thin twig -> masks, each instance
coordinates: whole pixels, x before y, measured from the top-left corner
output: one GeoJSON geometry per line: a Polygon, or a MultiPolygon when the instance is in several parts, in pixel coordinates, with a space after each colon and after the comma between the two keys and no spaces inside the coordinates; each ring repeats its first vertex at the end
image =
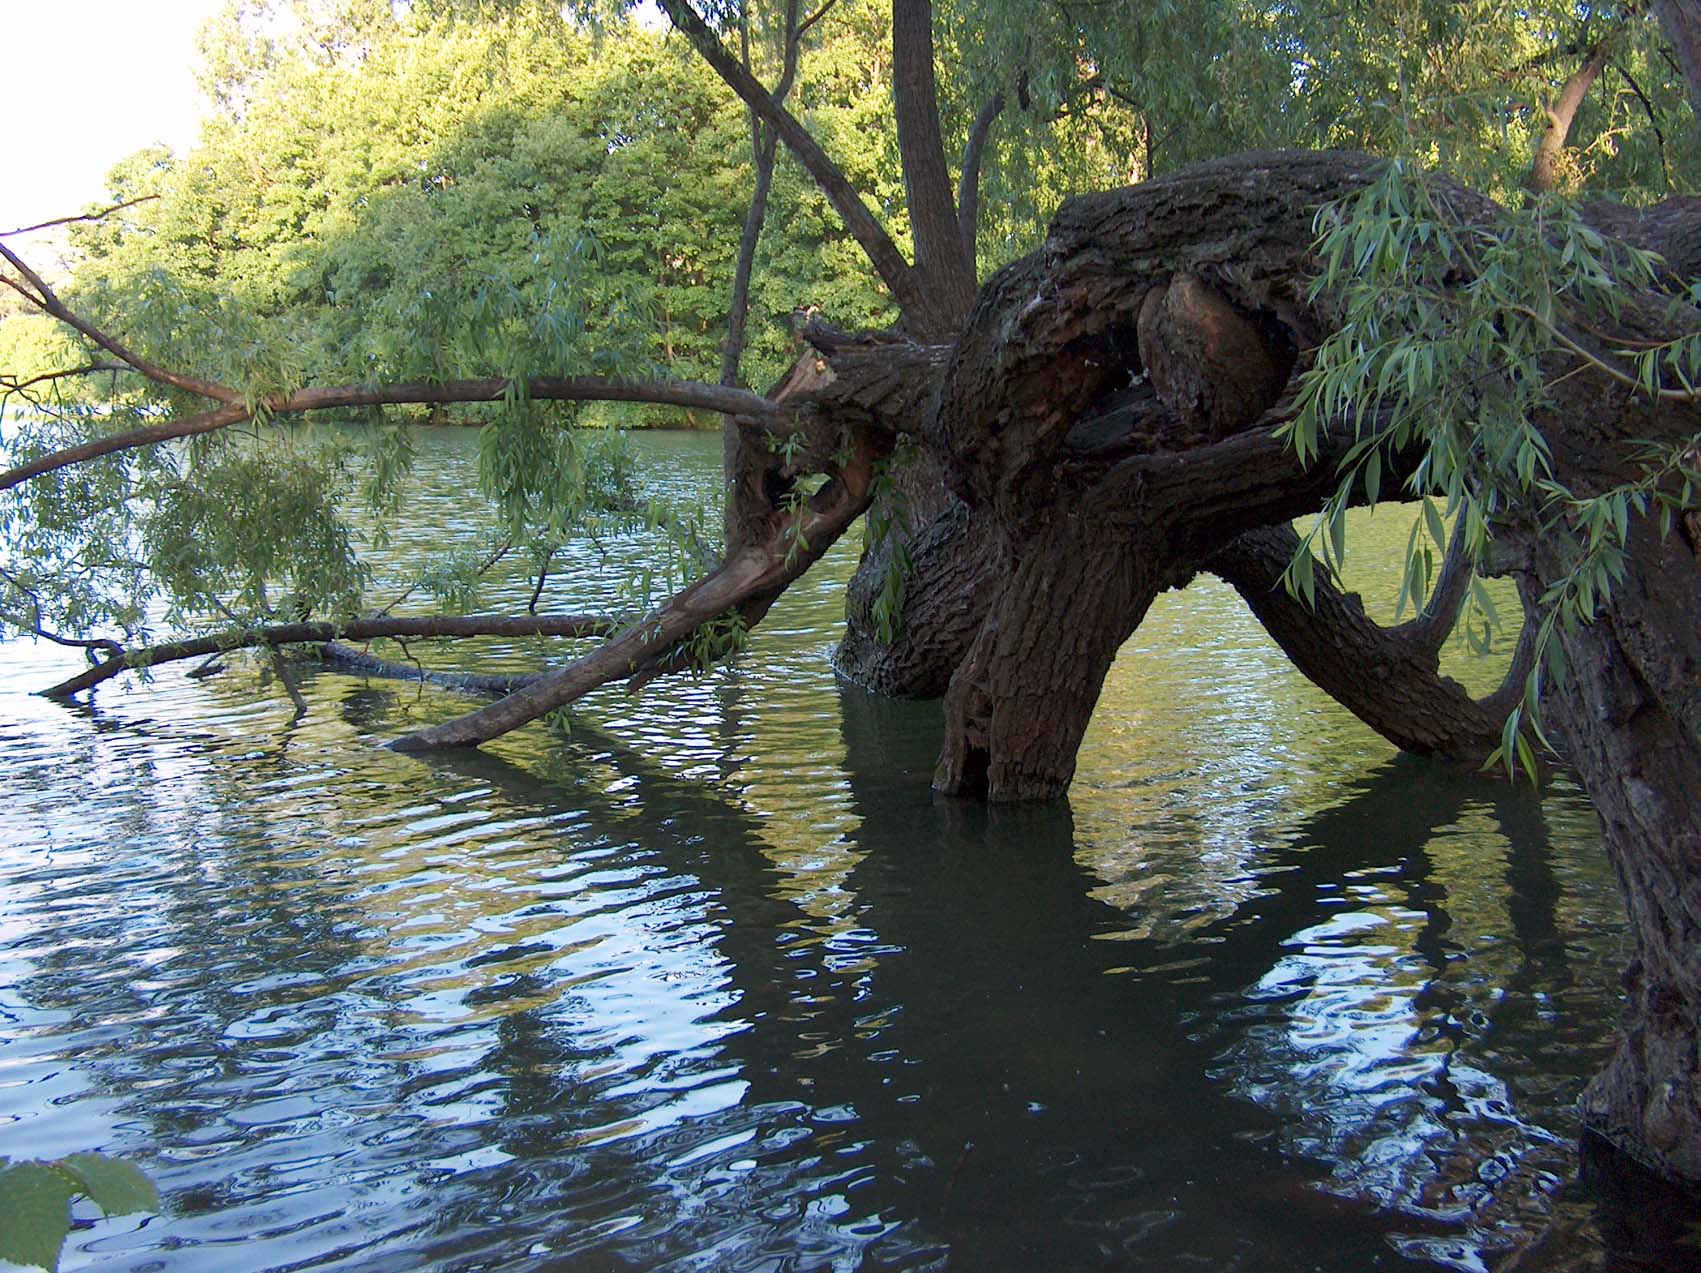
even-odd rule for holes
{"type": "Polygon", "coordinates": [[[227,404],[239,403],[243,395],[222,384],[169,371],[135,354],[106,332],[68,308],[49,285],[16,254],[0,242],[0,253],[36,290],[37,296],[8,279],[4,281],[37,308],[78,331],[149,379],[227,404]]]}
{"type": "Polygon", "coordinates": [[[84,366],[39,374],[24,380],[18,380],[11,376],[0,374],[0,392],[12,393],[21,391],[35,384],[103,372],[119,372],[131,370],[125,363],[91,363],[84,366]]]}
{"type": "Polygon", "coordinates": [[[120,202],[95,212],[57,218],[33,225],[0,232],[0,238],[22,235],[73,223],[99,220],[115,212],[143,203],[159,199],[159,194],[149,194],[120,202]]]}
{"type": "Polygon", "coordinates": [[[555,549],[551,549],[546,552],[540,565],[537,582],[527,607],[528,613],[535,614],[539,600],[544,589],[548,575],[548,568],[554,554],[555,549]]]}

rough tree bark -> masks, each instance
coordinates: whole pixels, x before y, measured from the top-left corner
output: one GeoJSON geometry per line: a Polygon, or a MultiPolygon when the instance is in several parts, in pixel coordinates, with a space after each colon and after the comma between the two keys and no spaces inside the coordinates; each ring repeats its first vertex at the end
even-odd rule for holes
{"type": "MultiPolygon", "coordinates": [[[[1636,952],[1624,979],[1629,1019],[1616,1054],[1583,1095],[1582,1110],[1586,1124],[1638,1161],[1660,1172],[1701,1186],[1701,621],[1701,560],[1688,534],[1661,537],[1645,524],[1635,528],[1626,576],[1616,588],[1608,614],[1562,637],[1569,667],[1567,686],[1550,696],[1546,709],[1602,820],[1609,855],[1626,899],[1636,952]]],[[[1535,535],[1521,587],[1535,596],[1543,578],[1565,565],[1552,542],[1535,535]]]]}
{"type": "Polygon", "coordinates": [[[1653,0],[1652,7],[1673,50],[1686,81],[1697,127],[1701,127],[1701,0],[1653,0]]]}
{"type": "Polygon", "coordinates": [[[915,334],[934,338],[954,335],[975,298],[975,281],[963,248],[963,238],[946,166],[940,130],[932,32],[932,0],[892,0],[894,112],[915,250],[915,269],[924,281],[924,305],[905,308],[905,322],[915,334]]]}
{"type": "MultiPolygon", "coordinates": [[[[1633,522],[1624,578],[1595,622],[1560,632],[1569,670],[1564,686],[1549,689],[1543,710],[1602,819],[1608,853],[1625,898],[1636,949],[1626,976],[1627,1025],[1614,1058],[1585,1092],[1581,1107],[1587,1127],[1661,1175],[1701,1188],[1701,621],[1701,530],[1692,517],[1680,519],[1675,533],[1663,538],[1649,518],[1633,522]]],[[[1633,391],[1572,378],[1555,397],[1555,468],[1584,495],[1638,475],[1631,458],[1639,440],[1701,433],[1701,407],[1659,407],[1633,391]]],[[[1636,214],[1619,209],[1600,217],[1618,237],[1662,253],[1677,280],[1701,274],[1701,200],[1684,198],[1636,214]]],[[[1567,539],[1526,524],[1510,537],[1509,553],[1523,556],[1515,577],[1528,600],[1567,567],[1567,539]]],[[[1656,305],[1633,336],[1659,336],[1664,312],[1656,305]]]]}
{"type": "MultiPolygon", "coordinates": [[[[1066,788],[1081,730],[1115,646],[1135,626],[1154,592],[1214,560],[1232,575],[1253,544],[1235,537],[1288,516],[1320,496],[1319,469],[1303,472],[1267,436],[1287,407],[1268,370],[1314,343],[1329,316],[1306,303],[1311,209],[1362,184],[1372,167],[1356,155],[1245,156],[1064,206],[1043,251],[997,275],[986,287],[952,360],[931,441],[949,461],[959,495],[996,525],[1014,563],[946,697],[947,738],[936,781],[941,790],[1002,800],[1057,796],[1066,788]]],[[[1638,954],[1627,978],[1632,1023],[1610,1068],[1590,1087],[1583,1109],[1590,1127],[1659,1173],[1701,1184],[1701,644],[1701,565],[1688,528],[1663,540],[1647,522],[1636,525],[1625,576],[1605,614],[1562,635],[1571,674],[1548,698],[1548,721],[1598,808],[1635,932],[1638,954]]],[[[1556,476],[1584,495],[1633,478],[1638,440],[1688,441],[1701,427],[1693,402],[1660,401],[1557,360],[1538,423],[1553,445],[1556,476]]],[[[1701,210],[1690,200],[1638,214],[1618,212],[1599,218],[1615,234],[1663,251],[1679,278],[1694,274],[1701,210]]],[[[1568,568],[1569,537],[1553,528],[1507,524],[1500,549],[1529,606],[1568,568]]],[[[1663,298],[1627,299],[1626,338],[1672,335],[1663,298]]],[[[1458,189],[1448,195],[1460,215],[1488,216],[1487,202],[1458,189]]],[[[1346,618],[1335,654],[1365,667],[1350,645],[1362,626],[1346,618]]]]}

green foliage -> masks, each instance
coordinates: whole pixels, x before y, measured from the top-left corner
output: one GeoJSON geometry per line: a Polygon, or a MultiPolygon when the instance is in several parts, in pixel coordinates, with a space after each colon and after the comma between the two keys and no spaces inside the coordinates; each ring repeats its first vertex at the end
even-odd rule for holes
{"type": "Polygon", "coordinates": [[[338,511],[349,485],[341,450],[298,450],[276,435],[255,444],[231,444],[190,466],[183,480],[162,486],[142,520],[150,572],[184,614],[214,612],[240,619],[270,615],[274,609],[268,590],[282,590],[280,611],[294,618],[316,613],[344,618],[357,612],[365,578],[356,554],[352,534],[338,511]]]}
{"type": "MultiPolygon", "coordinates": [[[[1654,254],[1603,238],[1563,198],[1543,197],[1485,219],[1462,214],[1442,184],[1396,161],[1362,194],[1318,213],[1320,271],[1312,293],[1338,308],[1341,318],[1306,377],[1295,418],[1283,431],[1301,460],[1315,459],[1323,432],[1340,421],[1351,425],[1353,441],[1339,464],[1339,483],[1286,573],[1289,590],[1310,600],[1318,568],[1336,570],[1346,555],[1345,510],[1358,488],[1372,505],[1383,497],[1382,474],[1399,454],[1419,456],[1402,496],[1420,499],[1428,544],[1412,531],[1401,601],[1415,603],[1429,585],[1436,550],[1444,546],[1443,516],[1459,516],[1471,559],[1480,561],[1497,522],[1512,516],[1535,518],[1543,535],[1567,545],[1569,567],[1548,585],[1537,617],[1536,662],[1496,758],[1530,767],[1526,725],[1539,740],[1541,687],[1565,671],[1555,628],[1591,622],[1620,579],[1631,522],[1657,508],[1667,532],[1676,513],[1694,507],[1696,437],[1667,447],[1642,444],[1629,456],[1636,478],[1589,491],[1571,488],[1555,476],[1549,442],[1534,422],[1556,373],[1604,375],[1650,397],[1694,402],[1701,364],[1701,331],[1637,347],[1596,347],[1594,333],[1617,327],[1627,307],[1661,291],[1662,263],[1654,254]]],[[[1493,622],[1480,588],[1472,593],[1481,633],[1493,622]]]]}
{"type": "Polygon", "coordinates": [[[98,1153],[81,1153],[55,1160],[36,1160],[12,1163],[0,1158],[0,1261],[56,1271],[63,1242],[70,1229],[69,1207],[74,1198],[84,1196],[107,1216],[159,1209],[159,1198],[153,1183],[133,1164],[98,1153]]]}
{"type": "MultiPolygon", "coordinates": [[[[480,425],[480,486],[509,544],[541,571],[569,534],[645,524],[666,544],[666,558],[629,590],[633,597],[714,557],[713,518],[638,510],[628,467],[574,426],[670,422],[678,413],[634,404],[573,408],[530,401],[527,375],[716,377],[737,242],[753,177],[747,114],[686,44],[630,23],[621,0],[414,0],[236,0],[202,34],[203,85],[217,109],[190,154],[142,150],[111,171],[114,198],[156,197],[73,231],[78,264],[66,298],[147,357],[231,384],[250,402],[303,384],[502,377],[504,399],[472,408],[372,410],[355,449],[263,423],[243,436],[163,447],[77,466],[0,497],[0,617],[15,627],[136,637],[162,615],[189,626],[303,613],[354,614],[368,585],[346,517],[358,499],[378,512],[372,538],[383,544],[413,462],[410,428],[428,417],[480,425]]],[[[1604,42],[1610,62],[1574,124],[1562,176],[1575,191],[1617,188],[1641,202],[1701,175],[1681,83],[1643,6],[1441,0],[1260,6],[1239,0],[1061,7],[1016,0],[936,0],[943,136],[954,157],[992,94],[1006,101],[985,156],[978,244],[983,271],[1035,245],[1061,199],[1245,147],[1343,145],[1420,156],[1497,195],[1517,189],[1552,100],[1588,50],[1604,42]]],[[[1458,440],[1432,449],[1427,487],[1479,547],[1489,518],[1502,469],[1530,491],[1547,475],[1543,440],[1515,423],[1538,382],[1544,294],[1584,313],[1621,271],[1642,269],[1566,226],[1558,205],[1498,239],[1440,238],[1429,210],[1392,207],[1341,212],[1353,228],[1329,250],[1366,348],[1332,344],[1320,366],[1319,408],[1342,409],[1351,376],[1370,375],[1377,407],[1432,391],[1458,440]],[[1456,248],[1489,281],[1443,303],[1434,277],[1395,278],[1404,264],[1456,248]],[[1517,307],[1498,290],[1536,240],[1573,253],[1517,307]],[[1472,380],[1471,367],[1509,350],[1517,366],[1472,380]]],[[[767,383],[796,355],[786,316],[805,303],[849,328],[888,325],[893,307],[822,194],[782,148],[752,284],[746,383],[767,383]]],[[[806,37],[790,106],[903,245],[908,232],[891,109],[890,7],[884,0],[839,0],[806,37]]],[[[96,360],[92,349],[8,302],[0,315],[0,439],[10,461],[205,407],[193,396],[127,375],[21,384],[31,376],[96,360]]],[[[757,72],[773,79],[778,5],[712,4],[705,11],[730,39],[748,19],[757,72]]],[[[1630,379],[1684,391],[1701,375],[1693,345],[1680,342],[1620,359],[1630,379]]],[[[1422,423],[1390,417],[1361,443],[1353,471],[1375,497],[1387,447],[1422,423]]],[[[1345,549],[1337,500],[1290,574],[1297,587],[1345,549]]],[[[421,582],[450,604],[470,604],[474,555],[427,568],[421,582]]],[[[1613,534],[1586,531],[1583,609],[1611,582],[1613,534]]],[[[907,560],[898,550],[874,604],[888,639],[901,609],[907,560]]],[[[1439,545],[1415,533],[1403,604],[1427,591],[1439,545]]],[[[1627,510],[1668,488],[1653,481],[1621,492],[1627,510]]],[[[1616,526],[1589,506],[1565,512],[1581,526],[1616,526]]]]}
{"type": "MultiPolygon", "coordinates": [[[[714,380],[736,248],[752,178],[743,112],[684,43],[616,20],[594,34],[561,19],[559,6],[540,2],[499,5],[311,5],[298,23],[268,22],[266,4],[230,11],[203,38],[212,96],[226,108],[205,126],[201,147],[180,159],[155,151],[114,171],[114,194],[155,193],[162,197],[79,233],[78,294],[103,317],[134,325],[137,303],[168,282],[185,300],[170,326],[177,345],[202,351],[194,363],[252,385],[241,369],[259,358],[285,384],[309,366],[318,382],[508,373],[510,361],[537,375],[587,370],[588,351],[621,354],[625,371],[714,380]],[[262,328],[257,344],[214,295],[262,328]]],[[[886,313],[865,267],[845,268],[844,236],[820,196],[793,172],[776,183],[771,223],[788,227],[781,247],[764,255],[754,284],[753,379],[777,374],[791,349],[782,318],[831,282],[840,322],[886,313]]],[[[677,418],[646,407],[602,407],[592,419],[645,423],[677,418]]]]}
{"type": "Polygon", "coordinates": [[[907,583],[914,567],[905,536],[893,534],[895,528],[910,520],[909,502],[902,488],[892,478],[893,467],[908,462],[907,447],[900,450],[879,465],[874,478],[874,499],[864,525],[864,555],[874,554],[884,547],[888,549],[884,569],[871,608],[877,638],[884,644],[892,644],[900,630],[907,583]]]}
{"type": "Polygon", "coordinates": [[[715,666],[743,649],[748,642],[748,623],[739,611],[730,611],[699,625],[680,645],[680,656],[689,670],[699,674],[715,666]]]}

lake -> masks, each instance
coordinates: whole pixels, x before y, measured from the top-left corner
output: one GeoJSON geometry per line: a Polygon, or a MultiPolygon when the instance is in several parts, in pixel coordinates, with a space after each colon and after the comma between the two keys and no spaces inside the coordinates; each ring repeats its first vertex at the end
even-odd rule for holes
{"type": "MultiPolygon", "coordinates": [[[[784,598],[729,668],[589,697],[562,731],[531,727],[472,754],[405,758],[380,744],[472,705],[448,690],[303,670],[304,719],[259,661],[193,680],[178,666],[67,708],[29,695],[76,666],[75,653],[21,642],[0,648],[0,1154],[29,1158],[98,1149],[136,1159],[162,1187],[169,1214],[80,1223],[65,1249],[66,1270],[1082,1269],[1233,1270],[1490,1269],[1556,1218],[1587,1224],[1574,1173],[1577,1092],[1608,1054],[1628,940],[1593,810],[1563,778],[1541,792],[1401,756],[1294,673],[1231,591],[1210,578],[1161,598],[1110,674],[1067,806],[993,810],[932,795],[940,707],[878,700],[837,682],[828,662],[856,549],[847,542],[784,598]]],[[[472,435],[425,433],[410,527],[394,552],[476,541],[472,435]]],[[[600,611],[646,553],[642,536],[612,535],[556,560],[543,609],[600,611]]],[[[714,491],[719,437],[655,433],[636,438],[651,488],[675,498],[714,491]]],[[[1403,545],[1410,514],[1389,507],[1355,521],[1373,610],[1397,587],[1376,549],[1403,545]]],[[[523,669],[560,648],[495,642],[412,654],[441,666],[523,669]]],[[[499,601],[522,607],[531,589],[517,570],[492,585],[499,601]]],[[[1454,665],[1478,689],[1498,674],[1458,651],[1454,665]]]]}

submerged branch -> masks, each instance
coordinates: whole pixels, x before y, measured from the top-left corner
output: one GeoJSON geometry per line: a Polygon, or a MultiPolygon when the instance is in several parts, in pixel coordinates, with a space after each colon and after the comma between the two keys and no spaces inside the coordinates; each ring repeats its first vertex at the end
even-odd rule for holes
{"type": "Polygon", "coordinates": [[[680,656],[682,647],[701,627],[736,613],[747,627],[760,619],[773,599],[808,569],[871,504],[876,460],[889,449],[890,439],[864,431],[857,439],[853,453],[815,497],[773,526],[763,539],[738,550],[722,565],[588,655],[563,668],[548,673],[496,703],[443,724],[402,737],[390,745],[400,751],[421,751],[479,745],[558,709],[611,682],[695,666],[693,659],[680,656]]]}
{"type": "Polygon", "coordinates": [[[321,661],[335,672],[413,681],[469,693],[503,696],[514,692],[538,679],[540,673],[513,675],[434,670],[425,668],[416,663],[382,659],[340,642],[326,642],[319,649],[321,661]]]}

